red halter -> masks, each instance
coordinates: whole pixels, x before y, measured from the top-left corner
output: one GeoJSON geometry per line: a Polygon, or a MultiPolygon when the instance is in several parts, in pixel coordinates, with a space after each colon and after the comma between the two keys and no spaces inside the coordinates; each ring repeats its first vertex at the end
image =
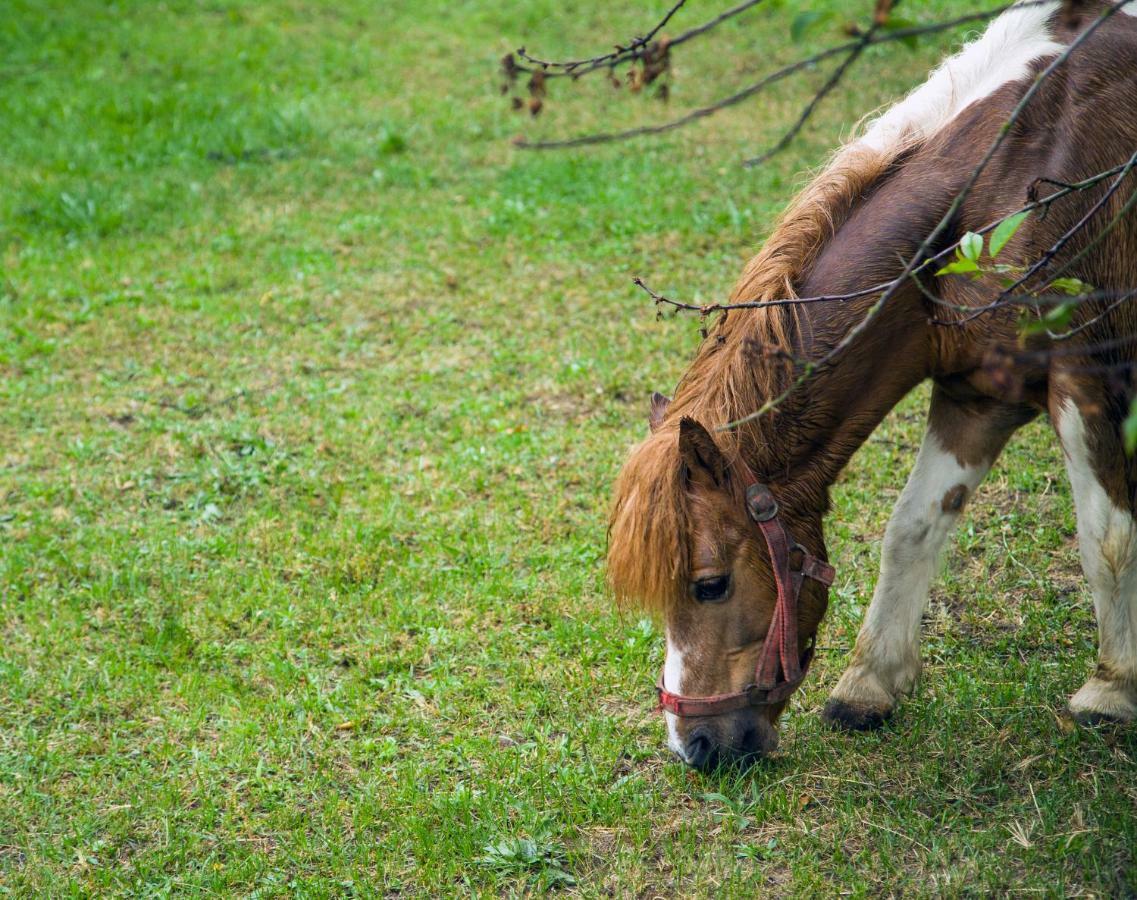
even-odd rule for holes
{"type": "Polygon", "coordinates": [[[715,716],[754,706],[772,705],[786,700],[804,679],[813,656],[813,643],[798,657],[798,602],[803,579],[808,577],[826,586],[832,585],[835,575],[834,568],[811,554],[793,540],[779,518],[777,502],[766,486],[755,481],[746,489],[746,505],[749,516],[758,526],[766,541],[777,589],[777,600],[773,617],[755,670],[754,681],[741,691],[704,697],[686,697],[666,690],[662,670],[657,685],[659,709],[681,717],[715,716]],[[800,564],[796,569],[790,559],[796,550],[800,555],[800,564]]]}

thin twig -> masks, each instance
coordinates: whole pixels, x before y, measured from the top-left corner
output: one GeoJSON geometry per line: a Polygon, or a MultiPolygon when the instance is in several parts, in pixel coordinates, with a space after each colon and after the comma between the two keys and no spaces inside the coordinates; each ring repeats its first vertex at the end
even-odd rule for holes
{"type": "MultiPolygon", "coordinates": [[[[624,51],[624,55],[617,55],[613,58],[599,57],[585,65],[571,71],[565,70],[534,68],[514,63],[516,71],[528,74],[540,72],[547,78],[570,77],[574,80],[599,69],[612,70],[621,65],[635,61],[643,57],[646,47],[640,46],[633,50],[629,49],[624,51]]],[[[702,24],[687,30],[668,41],[668,49],[673,49],[711,30],[726,21],[739,15],[760,4],[766,0],[746,0],[702,24]]],[[[523,48],[518,51],[519,55],[525,52],[523,48]]]]}
{"type": "Polygon", "coordinates": [[[1137,152],[1136,150],[1126,163],[1113,183],[1106,192],[1075,225],[1069,229],[1050,247],[1040,257],[1016,282],[1006,289],[1004,293],[1009,294],[1027,281],[1050,263],[1076,234],[1081,231],[1119,189],[1125,178],[1137,163],[1137,152]]]}
{"type": "MultiPolygon", "coordinates": [[[[704,317],[715,313],[739,310],[805,305],[829,302],[842,302],[878,293],[888,288],[895,279],[847,293],[801,297],[780,298],[762,301],[746,301],[730,303],[696,304],[672,299],[655,292],[637,275],[632,282],[648,294],[656,305],[666,305],[681,311],[695,312],[704,317]]],[[[1032,201],[976,230],[978,234],[984,235],[994,230],[1005,221],[1022,213],[1048,209],[1053,203],[1074,193],[1089,189],[1125,169],[1127,163],[1104,170],[1077,183],[1063,183],[1060,189],[1042,198],[1032,201]]],[[[918,274],[951,254],[960,244],[956,241],[928,258],[914,274],[918,274]]],[[[933,303],[963,312],[971,312],[975,308],[951,303],[926,291],[926,295],[933,303]]],[[[954,324],[954,321],[931,320],[933,324],[954,324]]],[[[1037,179],[1048,183],[1051,179],[1037,179]]]]}
{"type": "Polygon", "coordinates": [[[750,168],[761,165],[788,147],[800,132],[824,99],[840,84],[844,77],[868,47],[881,26],[875,21],[845,58],[806,105],[793,125],[785,131],[777,143],[756,157],[743,161],[743,167],[750,168]]]}
{"type": "Polygon", "coordinates": [[[768,87],[803,69],[845,51],[849,45],[845,44],[819,53],[784,67],[741,90],[710,105],[696,109],[677,119],[657,125],[643,126],[616,132],[596,133],[569,139],[548,141],[531,141],[521,138],[514,141],[516,148],[532,150],[561,149],[620,141],[640,136],[662,134],[682,127],[744,101],[764,90],[768,87]]]}
{"type": "MultiPolygon", "coordinates": [[[[778,69],[739,91],[708,105],[692,111],[674,120],[656,125],[637,127],[620,131],[590,134],[568,139],[544,141],[530,141],[523,138],[514,141],[514,145],[521,149],[537,150],[560,149],[616,142],[643,136],[661,134],[680,128],[742,102],[791,75],[838,55],[850,53],[863,43],[863,37],[824,50],[778,69]]],[[[875,33],[865,46],[883,44],[947,30],[961,25],[992,19],[1010,7],[1005,5],[993,10],[967,14],[939,23],[875,33]]],[[[672,48],[678,43],[678,39],[668,46],[672,48]]]]}
{"type": "Polygon", "coordinates": [[[731,310],[757,309],[806,304],[841,301],[869,295],[888,287],[888,283],[884,283],[868,288],[844,294],[824,295],[802,298],[788,298],[765,301],[752,301],[736,303],[719,303],[700,305],[675,300],[659,294],[650,288],[641,277],[637,276],[632,279],[634,284],[646,292],[657,306],[664,305],[672,307],[676,310],[698,312],[703,318],[715,313],[731,310]]]}
{"type": "MultiPolygon", "coordinates": [[[[1049,277],[1047,285],[1054,284],[1059,278],[1110,234],[1120,222],[1137,204],[1137,190],[1136,188],[1120,211],[1094,236],[1088,244],[1049,277]]],[[[978,308],[969,308],[970,314],[957,320],[930,320],[932,324],[954,327],[961,327],[990,312],[1008,304],[1008,300],[1004,298],[978,308]]]]}
{"type": "MultiPolygon", "coordinates": [[[[593,68],[608,66],[625,58],[630,58],[638,51],[647,46],[654,37],[685,4],[687,0],[677,0],[660,21],[647,34],[635,38],[625,46],[617,45],[614,52],[591,58],[571,61],[547,61],[529,55],[523,47],[516,51],[518,56],[533,64],[540,66],[543,70],[556,69],[563,70],[565,74],[573,74],[576,69],[586,66],[593,68]]],[[[751,6],[763,0],[750,0],[745,6],[751,6]]]]}
{"type": "MultiPolygon", "coordinates": [[[[1059,341],[1066,340],[1084,331],[1103,319],[1123,304],[1137,295],[1137,290],[1133,290],[1124,294],[1095,316],[1073,328],[1058,334],[1047,331],[1048,335],[1052,340],[1059,341]]],[[[1078,302],[1084,302],[1084,298],[1078,298],[1078,302]]]]}

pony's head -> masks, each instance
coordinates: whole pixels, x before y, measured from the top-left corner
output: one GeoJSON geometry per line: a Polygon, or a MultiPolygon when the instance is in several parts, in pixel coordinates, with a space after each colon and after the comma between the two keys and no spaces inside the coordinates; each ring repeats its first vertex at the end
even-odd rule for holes
{"type": "MultiPolygon", "coordinates": [[[[619,475],[609,529],[608,577],[621,603],[635,603],[662,619],[667,637],[662,687],[675,694],[701,698],[740,691],[754,682],[756,667],[773,618],[778,596],[766,542],[746,509],[746,467],[731,456],[737,453],[691,417],[666,417],[666,401],[657,395],[653,403],[650,438],[634,448],[619,475]]],[[[688,764],[703,768],[728,759],[751,757],[768,752],[777,745],[777,720],[786,703],[782,702],[703,716],[666,715],[669,747],[688,764]]],[[[806,578],[801,590],[797,622],[801,653],[812,639],[827,606],[825,587],[806,578]]],[[[796,540],[814,555],[822,556],[820,511],[801,518],[785,508],[781,515],[796,540]]]]}

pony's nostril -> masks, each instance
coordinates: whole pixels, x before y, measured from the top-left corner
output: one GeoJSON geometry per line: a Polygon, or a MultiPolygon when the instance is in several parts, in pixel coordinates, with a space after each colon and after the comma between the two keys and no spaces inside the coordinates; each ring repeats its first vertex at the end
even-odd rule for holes
{"type": "Polygon", "coordinates": [[[714,745],[709,734],[701,730],[696,730],[688,739],[684,748],[687,763],[696,768],[703,768],[709,763],[713,753],[714,745]]]}
{"type": "Polygon", "coordinates": [[[743,733],[741,744],[741,750],[746,753],[756,753],[761,752],[763,748],[761,742],[759,733],[757,729],[749,726],[743,733]]]}
{"type": "Polygon", "coordinates": [[[778,737],[776,731],[764,722],[760,721],[756,724],[747,726],[740,736],[739,753],[743,756],[751,757],[770,753],[778,747],[778,737]]]}

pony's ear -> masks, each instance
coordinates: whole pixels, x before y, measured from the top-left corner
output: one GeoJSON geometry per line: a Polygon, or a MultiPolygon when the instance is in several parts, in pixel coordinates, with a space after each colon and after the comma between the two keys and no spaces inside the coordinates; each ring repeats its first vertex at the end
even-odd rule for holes
{"type": "Polygon", "coordinates": [[[680,421],[679,434],[679,453],[692,481],[709,480],[717,487],[722,485],[725,479],[727,468],[727,460],[711,435],[698,421],[684,416],[680,421]]]}
{"type": "Polygon", "coordinates": [[[658,392],[654,392],[651,397],[651,401],[649,417],[649,426],[652,433],[656,432],[662,425],[665,414],[670,403],[671,399],[658,392]]]}

